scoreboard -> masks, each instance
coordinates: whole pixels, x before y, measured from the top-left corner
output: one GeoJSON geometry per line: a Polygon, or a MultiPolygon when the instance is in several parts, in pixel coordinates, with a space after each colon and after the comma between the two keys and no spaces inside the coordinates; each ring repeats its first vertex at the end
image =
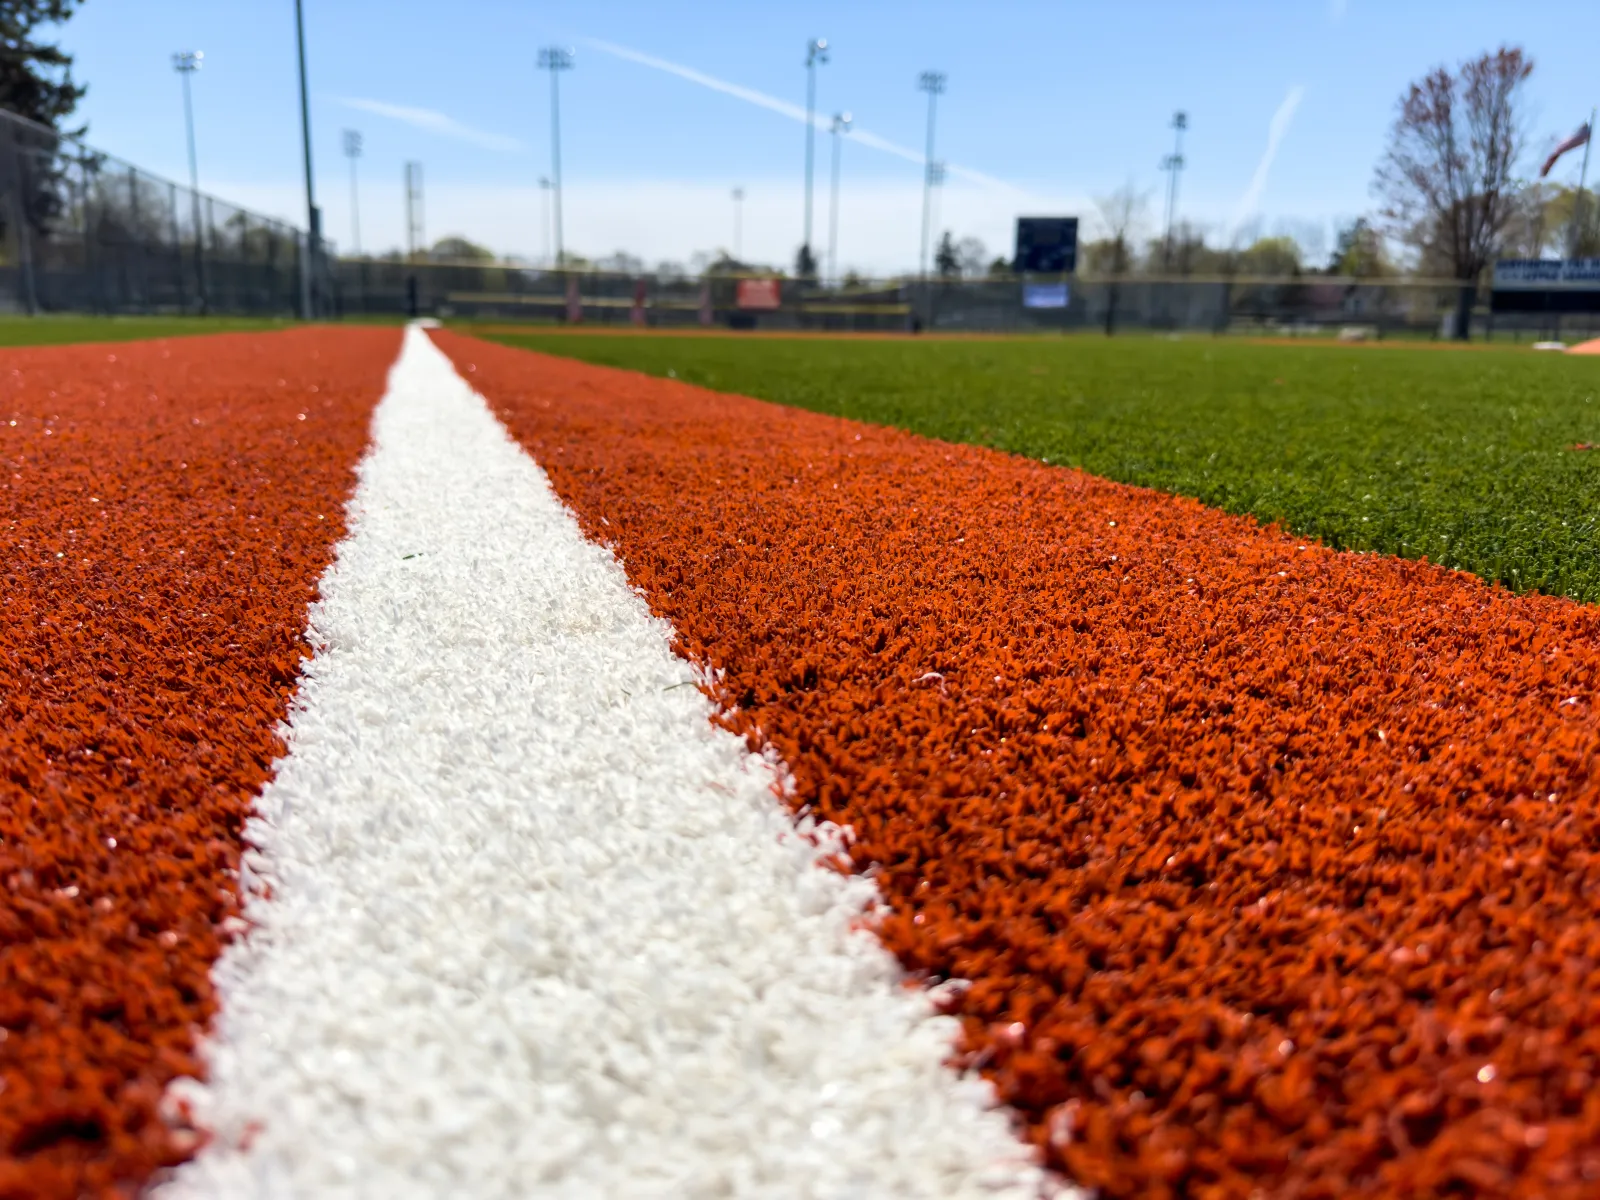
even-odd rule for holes
{"type": "Polygon", "coordinates": [[[1018,217],[1016,225],[1016,246],[1013,269],[1017,274],[1072,274],[1076,267],[1078,219],[1074,217],[1018,217]]]}

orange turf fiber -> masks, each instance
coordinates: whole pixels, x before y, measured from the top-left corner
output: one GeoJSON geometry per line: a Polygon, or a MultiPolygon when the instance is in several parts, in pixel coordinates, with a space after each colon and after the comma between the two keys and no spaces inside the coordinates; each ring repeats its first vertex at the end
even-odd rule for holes
{"type": "Polygon", "coordinates": [[[296,683],[309,602],[344,525],[343,508],[387,369],[398,350],[398,330],[310,330],[0,352],[0,612],[0,1198],[133,1194],[154,1169],[185,1157],[196,1139],[158,1119],[162,1088],[176,1075],[196,1072],[195,1039],[215,1008],[208,972],[236,912],[241,825],[281,746],[275,733],[296,683]]]}
{"type": "Polygon", "coordinates": [[[1331,551],[1187,501],[1012,457],[439,333],[435,337],[546,470],[591,537],[611,545],[688,657],[716,669],[726,725],[778,750],[796,776],[795,804],[855,827],[855,866],[875,875],[892,909],[880,934],[911,971],[973,981],[955,1009],[965,1025],[964,1060],[987,1073],[1050,1162],[1109,1196],[1595,1196],[1600,1177],[1600,612],[1555,598],[1514,595],[1433,565],[1331,551]]]}

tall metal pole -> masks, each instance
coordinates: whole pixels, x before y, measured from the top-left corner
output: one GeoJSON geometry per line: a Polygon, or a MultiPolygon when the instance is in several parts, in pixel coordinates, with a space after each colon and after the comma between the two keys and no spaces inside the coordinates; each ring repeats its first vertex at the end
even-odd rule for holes
{"type": "Polygon", "coordinates": [[[415,261],[425,250],[422,165],[418,162],[410,161],[405,164],[406,213],[408,260],[415,261]]]}
{"type": "Polygon", "coordinates": [[[850,114],[846,112],[834,115],[831,126],[832,145],[831,195],[829,229],[828,277],[837,284],[837,240],[840,166],[841,134],[847,132],[852,122],[850,114]]]}
{"type": "Polygon", "coordinates": [[[928,94],[928,112],[921,241],[920,245],[919,276],[924,282],[928,276],[929,231],[931,212],[931,190],[934,182],[935,164],[934,160],[936,107],[937,96],[945,90],[947,76],[942,71],[922,71],[917,86],[928,94]]]}
{"type": "Polygon", "coordinates": [[[360,234],[357,160],[361,156],[363,147],[362,136],[358,131],[348,129],[343,131],[343,148],[350,165],[351,210],[352,230],[352,251],[355,256],[360,257],[360,234]]]}
{"type": "Polygon", "coordinates": [[[191,77],[202,65],[203,51],[183,51],[173,54],[174,69],[182,76],[191,196],[191,211],[195,242],[195,265],[201,312],[208,310],[208,294],[204,265],[204,240],[200,215],[196,143],[192,108],[191,77]]]}
{"type": "Polygon", "coordinates": [[[302,262],[301,297],[303,319],[310,320],[316,316],[316,291],[313,280],[321,252],[320,216],[315,204],[303,14],[303,0],[295,0],[295,10],[304,174],[307,211],[307,247],[302,262]]]}
{"type": "Polygon", "coordinates": [[[542,260],[548,265],[553,265],[551,260],[550,203],[552,183],[548,176],[540,176],[539,183],[541,198],[541,244],[542,260]]]}
{"type": "Polygon", "coordinates": [[[731,193],[734,205],[733,257],[735,261],[742,261],[742,203],[746,194],[742,187],[735,187],[731,193]]]}
{"type": "Polygon", "coordinates": [[[1169,185],[1167,201],[1163,258],[1163,270],[1170,270],[1172,251],[1172,239],[1176,209],[1179,175],[1185,164],[1181,150],[1183,134],[1187,127],[1187,114],[1180,110],[1173,115],[1171,126],[1175,131],[1175,152],[1164,158],[1161,165],[1163,170],[1169,171],[1169,185]]]}
{"type": "Polygon", "coordinates": [[[802,258],[814,262],[811,254],[813,221],[813,190],[815,79],[815,68],[818,63],[828,63],[828,44],[826,38],[813,38],[808,42],[806,63],[807,75],[806,140],[804,218],[804,232],[802,246],[802,258]]]}
{"type": "Polygon", "coordinates": [[[559,270],[564,260],[562,209],[562,182],[560,152],[559,75],[561,71],[572,69],[574,56],[570,49],[552,46],[540,49],[538,57],[538,68],[549,71],[551,83],[551,110],[552,132],[551,137],[554,210],[555,265],[559,270]]]}
{"type": "Polygon", "coordinates": [[[1579,185],[1574,201],[1573,225],[1569,257],[1577,257],[1580,249],[1583,233],[1582,214],[1590,152],[1594,137],[1597,110],[1592,109],[1588,127],[1589,135],[1585,142],[1579,185]]]}

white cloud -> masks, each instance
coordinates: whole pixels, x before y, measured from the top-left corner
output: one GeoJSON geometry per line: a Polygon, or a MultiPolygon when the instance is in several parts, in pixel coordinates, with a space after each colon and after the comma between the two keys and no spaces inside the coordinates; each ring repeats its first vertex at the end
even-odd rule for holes
{"type": "Polygon", "coordinates": [[[395,104],[361,97],[336,97],[337,101],[347,107],[401,122],[421,130],[476,145],[485,149],[508,153],[519,153],[525,149],[524,144],[516,138],[474,128],[434,110],[395,104]]]}
{"type": "Polygon", "coordinates": [[[1233,223],[1235,231],[1258,210],[1279,145],[1287,133],[1306,89],[1297,83],[1291,87],[1273,115],[1269,127],[1267,145],[1251,179],[1237,207],[1233,223]]]}
{"type": "MultiPolygon", "coordinates": [[[[706,74],[693,68],[666,60],[604,40],[584,38],[584,44],[603,53],[660,71],[768,110],[803,124],[808,120],[805,108],[772,95],[706,74]]],[[[921,165],[924,160],[923,152],[885,139],[856,125],[849,134],[851,142],[921,165]]],[[[1022,196],[1030,195],[1027,190],[981,171],[947,162],[946,168],[949,175],[984,187],[1007,190],[1022,196]]],[[[827,132],[831,119],[823,114],[813,114],[812,121],[815,128],[827,132]]]]}

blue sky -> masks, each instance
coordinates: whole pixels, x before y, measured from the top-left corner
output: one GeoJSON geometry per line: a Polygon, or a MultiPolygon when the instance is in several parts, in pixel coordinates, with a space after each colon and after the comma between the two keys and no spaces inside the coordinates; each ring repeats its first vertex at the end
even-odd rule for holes
{"type": "MultiPolygon", "coordinates": [[[[936,151],[955,170],[940,197],[939,225],[1007,250],[1013,218],[1024,211],[1093,214],[1093,198],[1129,181],[1150,192],[1149,228],[1159,225],[1172,110],[1190,113],[1179,211],[1227,237],[1239,229],[1291,230],[1318,249],[1337,222],[1369,208],[1371,174],[1401,89],[1426,70],[1510,41],[1524,46],[1538,64],[1528,92],[1533,151],[1576,128],[1600,99],[1600,4],[1343,0],[1255,2],[951,3],[700,3],[306,0],[316,182],[329,236],[351,242],[349,186],[339,131],[359,128],[363,248],[384,249],[403,240],[402,163],[424,163],[427,237],[460,232],[501,251],[540,256],[548,238],[537,180],[549,172],[549,79],[534,67],[539,45],[573,46],[578,65],[561,79],[567,246],[592,256],[626,248],[652,261],[727,247],[733,239],[733,186],[745,188],[743,249],[748,257],[787,261],[801,238],[804,126],[788,115],[641,61],[658,60],[795,106],[805,103],[804,46],[811,35],[830,39],[832,60],[818,71],[818,112],[851,111],[860,130],[901,148],[921,148],[926,108],[915,79],[927,67],[947,72],[936,151]]],[[[194,82],[202,186],[226,198],[304,221],[291,0],[90,0],[59,34],[91,91],[80,110],[96,146],[178,179],[185,175],[181,96],[169,59],[175,49],[202,49],[206,65],[194,82]]],[[[858,138],[844,142],[839,264],[890,272],[916,263],[921,167],[858,138]]],[[[817,136],[816,246],[826,241],[828,137],[817,136]]]]}

